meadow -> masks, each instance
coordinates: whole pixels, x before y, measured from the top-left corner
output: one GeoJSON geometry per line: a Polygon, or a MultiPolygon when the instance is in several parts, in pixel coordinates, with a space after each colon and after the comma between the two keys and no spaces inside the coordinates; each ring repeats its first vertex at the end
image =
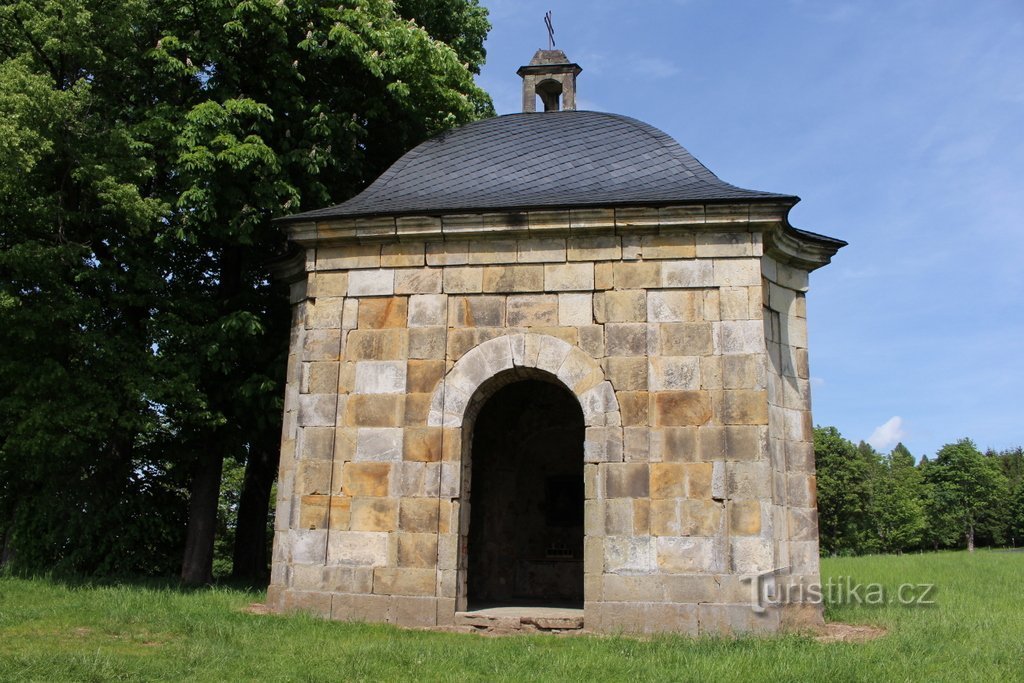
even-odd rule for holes
{"type": "Polygon", "coordinates": [[[846,592],[836,591],[826,608],[827,621],[875,626],[886,633],[866,642],[821,642],[808,635],[730,638],[559,636],[545,635],[498,637],[399,629],[388,626],[329,622],[302,615],[282,616],[251,613],[246,607],[263,599],[260,593],[222,587],[190,591],[156,583],[130,582],[105,584],[0,576],[0,681],[296,680],[300,681],[485,680],[619,680],[814,681],[1017,680],[1024,676],[1024,552],[986,551],[823,559],[823,584],[831,578],[835,585],[882,584],[888,604],[859,604],[846,592]],[[902,604],[894,599],[901,584],[935,584],[926,598],[932,605],[902,604]]]}

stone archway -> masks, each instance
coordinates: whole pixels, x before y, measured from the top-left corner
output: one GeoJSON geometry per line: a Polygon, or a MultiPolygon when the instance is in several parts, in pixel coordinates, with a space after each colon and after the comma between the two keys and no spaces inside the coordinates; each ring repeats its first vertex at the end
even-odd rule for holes
{"type": "Polygon", "coordinates": [[[584,508],[584,428],[582,411],[573,394],[544,371],[532,370],[533,378],[504,383],[500,374],[491,380],[502,386],[491,394],[470,427],[471,449],[466,461],[470,473],[463,499],[470,509],[466,556],[467,600],[470,609],[491,605],[583,606],[584,508]]]}
{"type": "MultiPolygon", "coordinates": [[[[503,388],[524,381],[544,381],[558,386],[578,403],[582,416],[584,433],[583,448],[584,478],[596,479],[597,462],[621,462],[623,438],[619,408],[611,383],[606,379],[599,363],[578,348],[562,340],[546,335],[525,333],[501,336],[478,345],[459,359],[437,387],[432,397],[428,425],[454,430],[461,442],[461,478],[458,541],[439,551],[439,565],[457,568],[456,610],[463,611],[468,607],[469,529],[473,518],[471,501],[473,430],[482,408],[503,388]]],[[[584,538],[603,535],[601,530],[584,526],[584,538]]],[[[601,573],[601,567],[588,567],[584,564],[584,574],[601,573]]]]}

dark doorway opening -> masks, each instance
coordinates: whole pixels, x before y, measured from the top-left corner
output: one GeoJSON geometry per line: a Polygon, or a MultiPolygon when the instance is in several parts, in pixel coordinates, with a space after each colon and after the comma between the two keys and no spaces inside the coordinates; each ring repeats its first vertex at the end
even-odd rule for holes
{"type": "Polygon", "coordinates": [[[583,474],[584,418],[576,396],[559,385],[537,380],[521,380],[499,389],[481,408],[474,425],[471,455],[470,518],[468,541],[467,597],[471,608],[494,604],[583,606],[584,493],[583,474]]]}

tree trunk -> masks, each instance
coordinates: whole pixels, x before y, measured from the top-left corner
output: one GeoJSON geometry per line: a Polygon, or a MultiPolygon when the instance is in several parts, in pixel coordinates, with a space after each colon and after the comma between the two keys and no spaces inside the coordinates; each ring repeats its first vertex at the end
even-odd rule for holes
{"type": "Polygon", "coordinates": [[[265,585],[268,579],[267,530],[271,491],[278,466],[280,452],[276,445],[271,447],[258,447],[251,450],[248,457],[242,491],[240,496],[233,553],[232,578],[265,585]]]}
{"type": "Polygon", "coordinates": [[[217,517],[217,510],[223,466],[223,456],[219,454],[211,454],[199,457],[194,469],[190,490],[189,515],[185,549],[181,577],[182,582],[189,585],[204,585],[212,582],[212,566],[217,517]]]}
{"type": "Polygon", "coordinates": [[[969,525],[966,534],[967,548],[969,552],[974,552],[975,546],[975,536],[974,529],[973,525],[969,525]]]}

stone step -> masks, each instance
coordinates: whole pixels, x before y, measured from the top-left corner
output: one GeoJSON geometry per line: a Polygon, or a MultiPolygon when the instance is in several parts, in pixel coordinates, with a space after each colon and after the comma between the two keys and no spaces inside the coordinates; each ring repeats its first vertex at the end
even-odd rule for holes
{"type": "Polygon", "coordinates": [[[470,627],[482,631],[506,633],[517,632],[557,632],[582,630],[584,626],[584,619],[582,610],[527,608],[520,610],[512,608],[498,608],[455,613],[455,625],[470,627]]]}

